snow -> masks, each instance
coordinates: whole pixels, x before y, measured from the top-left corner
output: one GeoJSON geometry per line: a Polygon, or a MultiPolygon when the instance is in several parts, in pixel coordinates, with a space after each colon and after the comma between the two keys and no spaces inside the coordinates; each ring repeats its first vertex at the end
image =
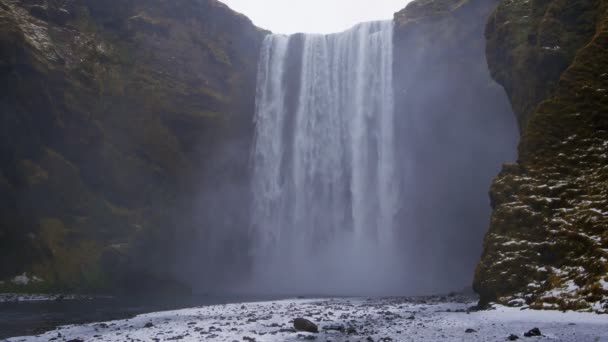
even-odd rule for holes
{"type": "Polygon", "coordinates": [[[25,341],[66,341],[77,339],[88,341],[185,341],[295,341],[315,338],[320,341],[503,341],[512,333],[523,338],[523,333],[537,326],[544,335],[533,341],[608,341],[608,316],[586,313],[526,310],[499,306],[492,310],[467,313],[466,309],[475,303],[471,300],[461,300],[453,297],[447,299],[455,302],[444,302],[426,298],[378,298],[370,299],[358,298],[285,300],[281,301],[220,305],[146,314],[131,319],[109,322],[64,327],[39,336],[11,338],[9,342],[25,341]],[[318,324],[321,332],[314,334],[291,331],[292,325],[291,320],[298,317],[304,317],[318,324]],[[352,334],[322,329],[334,325],[352,328],[357,332],[352,334]],[[476,329],[474,333],[465,333],[466,329],[476,329]]]}
{"type": "Polygon", "coordinates": [[[47,301],[70,300],[88,300],[96,298],[109,298],[106,296],[95,296],[75,295],[53,294],[30,294],[8,293],[0,293],[0,303],[15,302],[34,302],[47,301]]]}
{"type": "Polygon", "coordinates": [[[573,294],[581,288],[579,286],[575,284],[573,280],[567,280],[561,287],[555,288],[550,291],[546,292],[544,296],[542,296],[548,298],[553,297],[559,297],[565,294],[573,294]]]}
{"type": "Polygon", "coordinates": [[[31,282],[40,282],[43,280],[36,276],[28,277],[27,273],[24,272],[22,275],[15,276],[12,280],[12,283],[19,285],[26,285],[30,283],[31,282]]]}
{"type": "Polygon", "coordinates": [[[608,281],[607,281],[604,279],[600,279],[599,284],[601,285],[604,290],[608,291],[608,281]]]}

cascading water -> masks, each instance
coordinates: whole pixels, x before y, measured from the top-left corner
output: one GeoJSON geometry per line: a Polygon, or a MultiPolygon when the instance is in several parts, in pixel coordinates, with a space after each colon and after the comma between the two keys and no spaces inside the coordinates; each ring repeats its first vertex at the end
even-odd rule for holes
{"type": "Polygon", "coordinates": [[[331,35],[299,34],[290,36],[270,35],[264,41],[259,64],[255,122],[256,131],[252,157],[253,176],[252,247],[254,285],[261,291],[352,294],[376,292],[386,293],[388,285],[398,287],[395,281],[399,278],[397,249],[394,243],[395,217],[399,207],[399,187],[395,161],[393,73],[393,21],[381,21],[361,24],[346,32],[331,35]]]}

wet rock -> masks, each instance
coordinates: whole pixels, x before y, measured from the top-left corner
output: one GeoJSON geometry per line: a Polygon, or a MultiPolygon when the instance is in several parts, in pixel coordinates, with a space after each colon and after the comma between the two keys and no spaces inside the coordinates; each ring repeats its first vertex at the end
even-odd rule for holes
{"type": "Polygon", "coordinates": [[[306,319],[302,318],[296,318],[293,323],[294,327],[297,331],[302,331],[314,333],[318,333],[318,329],[317,325],[310,321],[306,319]]]}
{"type": "Polygon", "coordinates": [[[514,341],[519,339],[519,336],[512,334],[507,338],[507,340],[512,341],[514,341]]]}
{"type": "Polygon", "coordinates": [[[150,328],[154,327],[154,324],[150,322],[149,322],[145,324],[144,327],[145,328],[150,328]]]}
{"type": "Polygon", "coordinates": [[[45,1],[43,0],[21,0],[20,3],[26,6],[30,6],[35,5],[43,6],[45,5],[45,1]]]}
{"type": "Polygon", "coordinates": [[[534,328],[529,331],[525,333],[524,334],[525,337],[533,337],[542,336],[542,334],[539,328],[534,328]]]}
{"type": "Polygon", "coordinates": [[[47,20],[48,18],[47,8],[43,6],[39,5],[34,5],[29,8],[29,10],[30,14],[34,17],[43,20],[47,20]]]}
{"type": "Polygon", "coordinates": [[[476,333],[477,331],[477,330],[469,328],[465,330],[465,333],[476,333]]]}
{"type": "Polygon", "coordinates": [[[48,16],[49,20],[55,23],[60,25],[64,25],[68,22],[71,17],[71,13],[67,10],[63,8],[60,8],[49,12],[48,16]]]}

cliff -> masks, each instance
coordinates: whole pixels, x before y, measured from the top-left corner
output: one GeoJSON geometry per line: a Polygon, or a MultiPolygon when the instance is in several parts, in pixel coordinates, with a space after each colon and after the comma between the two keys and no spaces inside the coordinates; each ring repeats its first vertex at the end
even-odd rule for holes
{"type": "Polygon", "coordinates": [[[585,310],[608,313],[608,163],[608,2],[600,0],[537,1],[503,1],[488,22],[486,33],[488,42],[487,53],[490,68],[495,79],[505,87],[518,117],[522,133],[517,164],[505,165],[490,189],[493,211],[490,228],[484,240],[484,252],[475,275],[474,287],[481,296],[481,304],[492,302],[518,306],[525,305],[538,309],[585,310]]]}
{"type": "Polygon", "coordinates": [[[192,234],[199,223],[191,219],[192,204],[197,199],[201,176],[222,174],[223,180],[242,176],[246,158],[234,158],[224,163],[221,170],[211,169],[214,150],[228,142],[250,140],[258,50],[264,34],[247,19],[214,0],[183,0],[179,1],[139,0],[106,1],[96,0],[0,0],[0,192],[0,281],[0,290],[91,291],[109,289],[183,289],[175,279],[176,241],[192,234]],[[9,280],[24,273],[35,280],[23,287],[9,280]]]}

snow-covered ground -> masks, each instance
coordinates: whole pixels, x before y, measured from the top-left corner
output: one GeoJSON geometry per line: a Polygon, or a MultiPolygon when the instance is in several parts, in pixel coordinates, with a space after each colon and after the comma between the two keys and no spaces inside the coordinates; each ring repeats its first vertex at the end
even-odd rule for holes
{"type": "Polygon", "coordinates": [[[608,316],[586,313],[522,310],[518,308],[497,307],[493,310],[467,313],[466,309],[475,303],[458,297],[444,298],[431,298],[305,299],[221,305],[146,314],[130,319],[101,323],[62,327],[39,336],[11,338],[9,342],[24,341],[226,341],[291,341],[308,340],[331,341],[505,341],[512,334],[525,341],[608,341],[608,316]],[[293,331],[292,319],[299,317],[307,318],[319,326],[319,334],[293,331]],[[544,336],[527,338],[522,335],[536,326],[544,336]],[[330,327],[337,330],[325,330],[330,327]]]}

